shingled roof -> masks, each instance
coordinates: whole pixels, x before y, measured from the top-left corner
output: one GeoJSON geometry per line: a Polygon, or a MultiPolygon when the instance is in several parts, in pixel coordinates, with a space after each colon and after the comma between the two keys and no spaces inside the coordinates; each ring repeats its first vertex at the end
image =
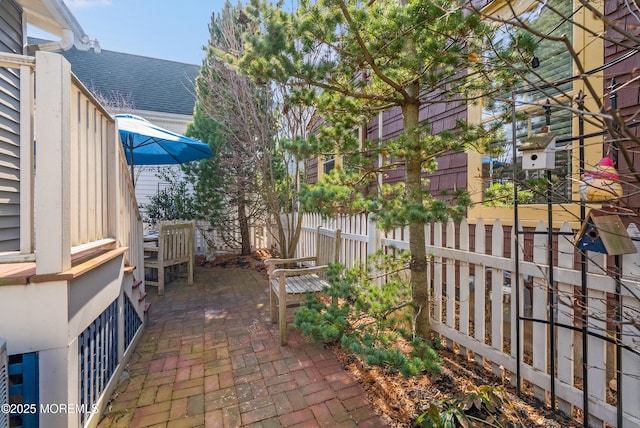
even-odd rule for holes
{"type": "Polygon", "coordinates": [[[80,51],[74,47],[61,53],[71,64],[73,72],[87,88],[106,97],[117,94],[127,99],[135,110],[140,110],[187,115],[193,115],[195,99],[195,80],[199,73],[200,66],[142,56],[103,50],[98,54],[92,51],[80,51]]]}

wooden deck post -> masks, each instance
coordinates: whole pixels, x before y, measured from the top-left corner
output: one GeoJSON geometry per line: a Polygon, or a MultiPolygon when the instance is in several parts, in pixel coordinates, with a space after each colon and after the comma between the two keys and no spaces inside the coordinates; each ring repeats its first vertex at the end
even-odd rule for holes
{"type": "Polygon", "coordinates": [[[36,156],[36,193],[35,209],[37,214],[35,219],[36,229],[36,274],[57,273],[71,268],[70,195],[70,119],[71,67],[68,61],[60,55],[44,52],[36,52],[36,61],[37,76],[36,85],[38,119],[36,123],[36,137],[37,141],[36,156]]]}

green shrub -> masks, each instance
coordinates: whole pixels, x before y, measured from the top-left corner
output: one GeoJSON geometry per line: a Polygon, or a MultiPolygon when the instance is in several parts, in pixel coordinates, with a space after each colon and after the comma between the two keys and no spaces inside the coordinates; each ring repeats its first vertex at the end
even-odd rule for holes
{"type": "Polygon", "coordinates": [[[358,266],[346,270],[340,265],[332,265],[327,278],[331,286],[325,291],[332,301],[337,299],[337,304],[309,295],[305,304],[297,311],[294,324],[302,329],[303,334],[321,343],[338,343],[343,347],[360,356],[369,365],[382,367],[393,372],[399,372],[405,376],[413,376],[425,372],[439,373],[441,369],[441,360],[430,344],[414,336],[413,331],[411,304],[411,292],[409,284],[403,277],[408,261],[408,253],[404,252],[397,254],[377,254],[369,260],[366,266],[358,266]],[[385,280],[379,285],[376,276],[385,280]]]}

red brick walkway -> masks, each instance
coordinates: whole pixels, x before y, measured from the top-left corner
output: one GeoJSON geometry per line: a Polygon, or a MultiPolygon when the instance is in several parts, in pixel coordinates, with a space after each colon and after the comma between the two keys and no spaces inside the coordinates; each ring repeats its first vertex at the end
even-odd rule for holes
{"type": "Polygon", "coordinates": [[[386,423],[376,415],[359,384],[345,371],[332,353],[321,346],[304,341],[297,329],[289,330],[289,346],[280,347],[276,324],[269,323],[267,283],[256,271],[245,269],[202,269],[196,270],[196,280],[193,286],[181,285],[178,281],[168,284],[164,297],[158,297],[154,288],[149,293],[152,301],[149,322],[99,427],[345,427],[386,427],[386,423]]]}

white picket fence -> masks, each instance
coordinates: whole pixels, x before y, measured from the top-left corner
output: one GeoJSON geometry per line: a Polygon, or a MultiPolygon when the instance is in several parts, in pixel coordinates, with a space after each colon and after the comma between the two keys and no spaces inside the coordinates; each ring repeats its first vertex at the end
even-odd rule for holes
{"type": "MultiPolygon", "coordinates": [[[[579,305],[582,280],[578,252],[572,243],[574,230],[566,223],[562,225],[554,249],[554,267],[555,297],[550,305],[548,289],[548,255],[546,227],[542,221],[527,241],[534,246],[526,251],[519,246],[519,303],[512,286],[515,273],[514,244],[510,226],[504,226],[498,221],[486,226],[481,220],[471,222],[465,220],[458,224],[434,224],[424,228],[430,264],[428,279],[431,286],[432,310],[432,329],[446,339],[447,345],[491,369],[499,375],[506,373],[514,382],[518,364],[523,382],[532,386],[537,397],[548,402],[552,381],[560,410],[569,413],[575,408],[582,408],[584,397],[581,385],[588,384],[589,426],[617,425],[618,409],[607,393],[618,370],[622,374],[617,389],[622,391],[622,414],[625,427],[640,427],[640,264],[640,232],[634,223],[628,228],[639,253],[622,256],[621,285],[619,299],[621,303],[620,366],[616,366],[616,348],[612,341],[615,331],[614,307],[616,296],[616,280],[605,272],[613,272],[613,258],[589,252],[586,277],[587,337],[587,383],[583,375],[582,313],[579,305]],[[549,337],[552,323],[556,340],[555,376],[550,375],[551,357],[549,337]],[[520,334],[520,354],[516,350],[518,322],[520,334]],[[516,316],[516,303],[520,304],[520,321],[516,316]],[[550,308],[555,308],[555,318],[550,320],[550,308]]],[[[408,249],[408,230],[400,229],[387,233],[380,232],[364,215],[323,220],[319,215],[307,214],[304,219],[302,235],[298,247],[298,257],[313,255],[317,226],[341,230],[341,262],[350,267],[378,249],[408,249]]],[[[525,244],[526,240],[521,234],[518,242],[525,244]]]]}
{"type": "MultiPolygon", "coordinates": [[[[240,243],[241,239],[239,229],[233,233],[236,234],[232,237],[235,242],[230,242],[230,239],[225,240],[217,231],[211,230],[207,221],[198,221],[196,225],[195,248],[195,254],[210,257],[222,254],[235,253],[239,253],[241,249],[240,243]]],[[[258,224],[249,226],[250,243],[252,251],[263,249],[270,249],[274,244],[274,239],[266,224],[258,224]]]]}

